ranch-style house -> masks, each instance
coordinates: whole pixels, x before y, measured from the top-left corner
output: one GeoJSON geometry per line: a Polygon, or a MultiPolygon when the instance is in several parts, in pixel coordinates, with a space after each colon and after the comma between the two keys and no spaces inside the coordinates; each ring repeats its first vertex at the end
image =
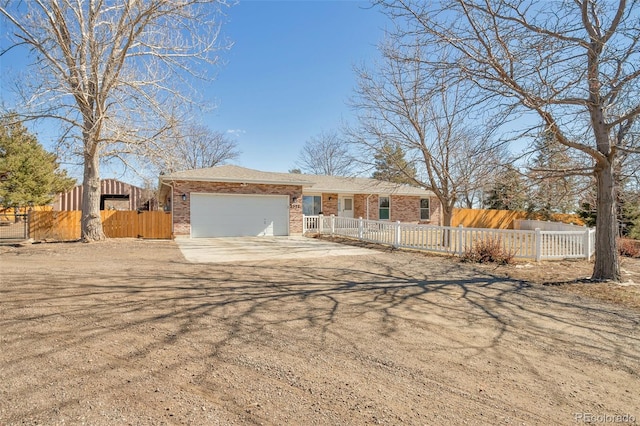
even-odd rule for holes
{"type": "Polygon", "coordinates": [[[182,171],[160,176],[159,203],[173,215],[173,235],[178,237],[283,236],[303,234],[303,216],[324,215],[439,225],[441,216],[440,203],[431,191],[403,184],[397,184],[367,178],[326,176],[258,171],[233,165],[225,165],[216,167],[182,171]]]}

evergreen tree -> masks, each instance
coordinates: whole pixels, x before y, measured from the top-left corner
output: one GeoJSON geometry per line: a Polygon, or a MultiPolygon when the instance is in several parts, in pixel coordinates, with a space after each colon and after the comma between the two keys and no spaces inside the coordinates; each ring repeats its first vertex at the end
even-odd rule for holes
{"type": "Polygon", "coordinates": [[[595,205],[596,204],[588,201],[582,201],[577,211],[577,215],[584,221],[585,225],[590,228],[595,227],[597,218],[595,205]]]}
{"type": "Polygon", "coordinates": [[[636,193],[626,192],[620,203],[620,208],[619,217],[621,236],[634,239],[640,239],[640,194],[636,193]]]}
{"type": "Polygon", "coordinates": [[[503,171],[497,175],[496,179],[489,191],[488,197],[485,201],[485,207],[490,209],[507,210],[527,210],[527,194],[526,187],[521,174],[519,170],[512,165],[507,165],[503,171]]]}
{"type": "MultiPolygon", "coordinates": [[[[619,236],[636,239],[640,239],[640,191],[636,188],[620,183],[617,198],[617,219],[619,226],[619,236]]],[[[588,227],[595,227],[597,216],[596,212],[595,189],[593,186],[591,190],[586,192],[582,197],[579,207],[576,212],[584,221],[588,227]]]]}
{"type": "Polygon", "coordinates": [[[576,189],[578,185],[577,178],[569,173],[574,168],[568,152],[569,148],[559,143],[550,131],[544,131],[539,138],[535,141],[534,148],[536,155],[528,166],[528,178],[530,183],[529,200],[529,209],[539,213],[546,219],[550,219],[553,213],[568,213],[576,210],[576,189]]]}
{"type": "Polygon", "coordinates": [[[399,144],[393,145],[386,141],[381,150],[376,153],[374,157],[375,161],[375,170],[372,176],[375,179],[401,184],[406,184],[415,185],[416,170],[414,165],[408,162],[405,157],[405,152],[399,144]]]}
{"type": "Polygon", "coordinates": [[[0,119],[0,207],[20,207],[30,205],[45,205],[51,202],[56,193],[68,190],[75,185],[75,180],[67,177],[66,171],[59,169],[55,155],[46,151],[38,142],[35,136],[29,133],[25,127],[12,116],[7,116],[0,119]]]}

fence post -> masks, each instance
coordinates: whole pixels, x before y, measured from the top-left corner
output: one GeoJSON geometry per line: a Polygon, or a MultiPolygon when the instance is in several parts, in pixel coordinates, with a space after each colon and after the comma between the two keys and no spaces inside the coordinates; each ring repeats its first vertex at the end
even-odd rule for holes
{"type": "Polygon", "coordinates": [[[307,220],[305,215],[303,214],[302,218],[303,220],[302,229],[302,233],[303,235],[306,234],[307,230],[307,220]]]}
{"type": "Polygon", "coordinates": [[[536,262],[540,262],[541,261],[542,253],[542,246],[541,229],[536,227],[535,232],[535,256],[536,262]]]}
{"type": "Polygon", "coordinates": [[[589,261],[591,256],[590,243],[590,234],[589,229],[585,224],[585,232],[583,238],[583,243],[584,257],[589,261]]]}
{"type": "Polygon", "coordinates": [[[333,214],[332,213],[330,217],[331,219],[330,223],[331,231],[331,235],[333,236],[335,232],[335,215],[333,214]]]}
{"type": "Polygon", "coordinates": [[[459,257],[463,255],[463,229],[464,227],[461,223],[458,227],[458,246],[456,251],[459,257]]]}
{"type": "Polygon", "coordinates": [[[321,214],[319,214],[318,219],[318,230],[319,234],[322,234],[323,232],[323,215],[321,214]]]}
{"type": "Polygon", "coordinates": [[[364,226],[362,217],[359,217],[358,222],[358,237],[359,239],[363,239],[364,230],[364,226]]]}
{"type": "Polygon", "coordinates": [[[401,229],[400,224],[402,223],[398,220],[395,224],[394,233],[394,247],[397,248],[400,246],[401,240],[401,229]]]}
{"type": "Polygon", "coordinates": [[[33,238],[32,233],[33,233],[33,229],[32,224],[34,214],[34,210],[30,210],[27,215],[27,233],[26,237],[29,238],[33,238]]]}

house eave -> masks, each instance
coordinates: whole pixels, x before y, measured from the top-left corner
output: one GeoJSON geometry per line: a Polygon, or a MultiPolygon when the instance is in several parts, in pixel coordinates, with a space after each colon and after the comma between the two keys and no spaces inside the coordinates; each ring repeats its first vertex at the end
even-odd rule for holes
{"type": "Polygon", "coordinates": [[[320,194],[325,193],[343,195],[356,195],[360,194],[367,195],[392,195],[403,196],[426,197],[433,197],[436,195],[430,191],[426,191],[422,193],[398,190],[387,190],[383,189],[377,190],[366,190],[362,189],[348,190],[331,189],[310,187],[308,190],[302,192],[309,194],[320,194]]]}
{"type": "Polygon", "coordinates": [[[186,181],[193,182],[219,182],[228,183],[251,184],[277,185],[311,187],[313,184],[307,181],[281,181],[275,180],[253,179],[226,178],[208,177],[177,177],[167,176],[160,179],[163,184],[170,182],[186,181]]]}

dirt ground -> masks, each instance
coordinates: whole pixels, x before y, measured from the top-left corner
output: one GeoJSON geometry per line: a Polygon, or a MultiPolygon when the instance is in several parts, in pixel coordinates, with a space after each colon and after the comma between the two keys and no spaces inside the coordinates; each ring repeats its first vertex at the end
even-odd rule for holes
{"type": "Polygon", "coordinates": [[[121,239],[92,244],[62,243],[0,248],[0,424],[194,424],[525,424],[640,423],[640,310],[632,304],[640,277],[637,261],[624,261],[625,285],[605,284],[606,288],[622,289],[620,300],[602,300],[605,290],[591,291],[593,284],[567,282],[590,275],[588,262],[522,264],[503,267],[470,265],[451,259],[392,250],[374,252],[370,255],[236,264],[188,264],[174,242],[121,239]]]}

